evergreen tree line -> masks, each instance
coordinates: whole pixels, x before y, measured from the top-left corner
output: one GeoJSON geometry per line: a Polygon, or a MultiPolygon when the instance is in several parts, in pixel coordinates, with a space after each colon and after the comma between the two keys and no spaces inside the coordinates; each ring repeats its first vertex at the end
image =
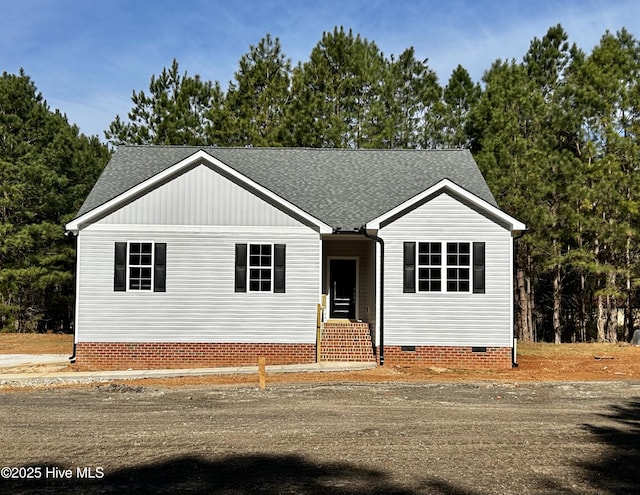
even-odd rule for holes
{"type": "Polygon", "coordinates": [[[4,72],[0,78],[0,331],[71,331],[73,318],[75,248],[72,240],[64,237],[64,224],[73,218],[109,158],[109,149],[95,137],[89,138],[79,133],[78,128],[69,124],[66,117],[58,111],[52,111],[29,77],[21,71],[15,75],[4,72]]]}
{"type": "MultiPolygon", "coordinates": [[[[637,129],[640,119],[640,44],[628,31],[606,32],[589,54],[570,42],[559,24],[550,28],[542,38],[534,38],[521,60],[496,60],[477,84],[459,64],[443,87],[426,60],[417,60],[413,47],[396,56],[385,57],[376,44],[341,28],[324,33],[307,60],[293,67],[277,39],[267,35],[240,58],[237,72],[225,92],[219,84],[180,72],[177,60],[151,79],[148,91],[132,92],[132,108],[125,120],[117,115],[105,134],[111,144],[167,144],[223,146],[292,146],[358,148],[470,148],[502,209],[529,225],[526,234],[515,242],[516,274],[516,335],[523,340],[579,341],[629,339],[633,328],[640,270],[637,227],[639,211],[637,195],[640,184],[636,168],[639,156],[637,129]]],[[[109,154],[97,141],[76,135],[74,146],[84,149],[79,160],[69,149],[57,171],[66,187],[75,187],[58,214],[73,215],[109,154]]],[[[18,288],[5,267],[16,265],[35,272],[41,268],[42,245],[32,244],[33,256],[22,258],[2,239],[0,256],[12,255],[0,267],[3,324],[17,321],[15,307],[39,320],[53,319],[45,304],[16,304],[18,288]]],[[[15,174],[32,161],[6,159],[0,142],[0,167],[11,163],[15,174]]],[[[11,210],[3,216],[2,229],[15,228],[11,210]]],[[[42,154],[47,175],[55,164],[42,154]]],[[[22,284],[37,298],[34,282],[22,284]]],[[[35,216],[24,220],[26,229],[35,224],[35,216]]],[[[70,280],[72,272],[60,270],[70,280]]]]}

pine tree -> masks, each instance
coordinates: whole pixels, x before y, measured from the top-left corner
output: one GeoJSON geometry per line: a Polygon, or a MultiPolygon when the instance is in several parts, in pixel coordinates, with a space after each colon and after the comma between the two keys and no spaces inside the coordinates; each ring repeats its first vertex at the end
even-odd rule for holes
{"type": "Polygon", "coordinates": [[[440,101],[441,90],[435,72],[428,67],[427,61],[416,61],[414,48],[412,47],[403,52],[396,60],[392,55],[390,62],[386,63],[384,80],[381,96],[381,103],[382,115],[380,119],[371,144],[379,148],[418,148],[426,141],[432,140],[424,136],[426,114],[434,111],[440,101]]]}
{"type": "Polygon", "coordinates": [[[569,269],[569,255],[575,248],[575,215],[573,211],[580,191],[572,186],[576,176],[580,175],[580,118],[575,109],[574,88],[567,83],[567,76],[574,59],[580,60],[580,53],[575,46],[569,46],[565,31],[559,25],[549,29],[543,38],[533,40],[522,64],[497,62],[485,75],[486,88],[473,112],[470,127],[479,163],[502,206],[529,226],[528,234],[517,243],[518,335],[527,341],[538,336],[534,316],[536,310],[545,315],[541,337],[550,337],[557,343],[568,337],[563,298],[563,282],[569,269]],[[548,300],[541,296],[548,293],[552,296],[548,300]]]}
{"type": "Polygon", "coordinates": [[[291,70],[291,61],[284,56],[278,37],[274,41],[268,33],[256,46],[251,46],[249,52],[241,57],[238,70],[235,75],[235,82],[231,84],[227,93],[225,108],[229,117],[226,131],[228,144],[244,146],[276,146],[282,144],[284,137],[284,113],[289,100],[289,91],[291,70]]]}
{"type": "Polygon", "coordinates": [[[126,144],[204,145],[223,144],[215,141],[220,135],[220,129],[223,125],[224,114],[219,111],[225,97],[218,82],[214,83],[202,81],[198,75],[191,77],[185,73],[180,75],[178,62],[174,59],[169,69],[164,68],[159,76],[152,75],[149,87],[149,96],[143,91],[133,92],[132,99],[134,106],[128,115],[129,121],[125,122],[117,115],[104,135],[113,145],[126,144]]]}
{"type": "Polygon", "coordinates": [[[581,155],[585,170],[586,179],[591,186],[584,200],[588,220],[585,227],[585,235],[589,242],[585,248],[591,250],[590,262],[584,264],[595,284],[597,340],[617,341],[618,336],[617,307],[626,307],[627,324],[622,336],[629,338],[629,328],[632,324],[631,312],[632,280],[636,277],[638,262],[638,205],[636,199],[640,190],[637,165],[640,154],[637,137],[639,107],[637,75],[640,71],[640,49],[637,40],[624,29],[615,35],[607,32],[574,75],[579,89],[576,96],[576,102],[583,112],[583,138],[585,142],[581,155]]]}
{"type": "Polygon", "coordinates": [[[516,260],[518,285],[517,300],[518,317],[516,327],[518,339],[533,340],[537,337],[534,318],[535,310],[535,283],[540,271],[537,262],[536,238],[531,234],[537,232],[534,226],[544,214],[540,209],[541,201],[538,190],[541,178],[536,166],[533,136],[537,127],[535,123],[542,103],[524,67],[514,61],[497,60],[483,77],[485,88],[470,116],[469,127],[473,151],[477,161],[500,207],[515,217],[521,219],[528,225],[529,231],[526,236],[517,242],[516,260]]]}
{"type": "Polygon", "coordinates": [[[309,61],[299,65],[294,69],[292,85],[292,99],[287,118],[287,124],[290,130],[288,144],[300,146],[358,148],[371,145],[374,141],[382,113],[380,99],[385,63],[383,55],[374,43],[353,35],[351,29],[346,33],[342,27],[330,33],[323,33],[322,39],[312,50],[309,61]]]}
{"type": "Polygon", "coordinates": [[[64,236],[63,225],[77,211],[109,157],[108,149],[98,141],[97,137],[88,138],[79,134],[77,127],[69,125],[65,116],[58,111],[52,112],[30,78],[22,71],[17,75],[3,73],[0,81],[0,327],[24,331],[41,328],[69,330],[72,313],[74,249],[64,236]]]}
{"type": "Polygon", "coordinates": [[[481,91],[479,84],[473,82],[467,70],[459,64],[454,70],[443,91],[444,113],[444,128],[442,141],[445,147],[467,147],[471,144],[468,136],[467,121],[472,108],[474,107],[480,97],[481,91]]]}

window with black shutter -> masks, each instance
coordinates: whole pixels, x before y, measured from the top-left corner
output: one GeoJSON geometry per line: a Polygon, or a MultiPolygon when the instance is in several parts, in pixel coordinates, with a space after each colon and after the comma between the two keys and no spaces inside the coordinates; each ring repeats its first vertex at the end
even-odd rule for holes
{"type": "Polygon", "coordinates": [[[128,286],[129,290],[152,290],[153,258],[153,248],[152,243],[132,242],[129,243],[128,268],[129,279],[128,286]]]}
{"type": "Polygon", "coordinates": [[[263,292],[284,293],[286,289],[286,246],[282,244],[236,244],[235,249],[235,292],[263,292]]]}
{"type": "Polygon", "coordinates": [[[145,291],[166,292],[166,244],[149,242],[116,242],[114,260],[114,291],[145,291]]]}
{"type": "Polygon", "coordinates": [[[403,292],[407,293],[418,292],[453,292],[482,294],[486,291],[485,270],[485,242],[403,242],[403,292]]]}

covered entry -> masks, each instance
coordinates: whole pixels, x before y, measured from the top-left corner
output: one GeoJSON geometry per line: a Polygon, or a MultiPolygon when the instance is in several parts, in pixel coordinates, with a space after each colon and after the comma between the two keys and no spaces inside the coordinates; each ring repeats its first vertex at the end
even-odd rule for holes
{"type": "Polygon", "coordinates": [[[361,235],[349,234],[328,235],[323,238],[322,258],[323,262],[323,293],[328,298],[319,336],[319,361],[375,361],[375,276],[375,243],[361,235]]]}
{"type": "Polygon", "coordinates": [[[327,306],[324,315],[325,319],[341,319],[356,320],[368,323],[375,329],[375,243],[361,235],[353,234],[336,234],[323,236],[322,249],[322,293],[327,296],[327,306]]]}

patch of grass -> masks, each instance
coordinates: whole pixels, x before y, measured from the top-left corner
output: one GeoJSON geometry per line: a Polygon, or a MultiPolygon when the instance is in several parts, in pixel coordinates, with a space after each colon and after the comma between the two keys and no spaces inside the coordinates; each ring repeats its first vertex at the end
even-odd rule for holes
{"type": "Polygon", "coordinates": [[[565,343],[561,344],[545,343],[538,342],[534,343],[530,342],[518,342],[517,352],[519,356],[534,356],[552,359],[559,359],[563,357],[581,357],[610,356],[628,352],[630,347],[635,347],[625,343],[611,344],[613,343],[565,343]]]}
{"type": "MultiPolygon", "coordinates": [[[[553,360],[565,357],[579,357],[592,358],[596,356],[618,356],[625,353],[640,354],[640,348],[626,343],[611,344],[607,343],[579,343],[573,344],[567,343],[558,345],[550,343],[544,343],[518,342],[518,356],[531,357],[538,357],[553,360]]],[[[71,353],[73,349],[73,335],[48,334],[0,333],[0,354],[60,354],[71,353]]]]}
{"type": "Polygon", "coordinates": [[[73,349],[73,335],[61,334],[35,334],[13,333],[0,333],[0,354],[71,354],[73,349]]]}

